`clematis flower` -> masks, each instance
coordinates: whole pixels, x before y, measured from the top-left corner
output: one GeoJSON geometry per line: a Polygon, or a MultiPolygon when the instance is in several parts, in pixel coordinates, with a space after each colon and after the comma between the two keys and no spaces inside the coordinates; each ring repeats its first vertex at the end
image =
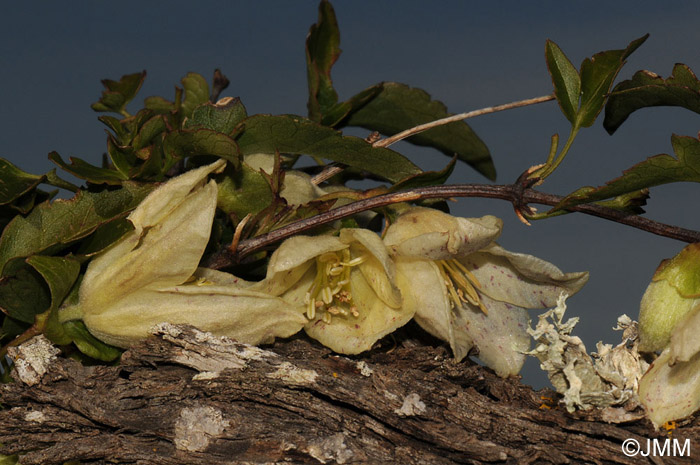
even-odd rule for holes
{"type": "Polygon", "coordinates": [[[198,269],[198,264],[208,242],[216,207],[217,189],[214,181],[206,182],[208,175],[223,168],[225,164],[223,160],[188,172],[170,180],[152,192],[128,217],[135,229],[92,260],[88,267],[80,287],[78,305],[61,309],[59,320],[82,319],[90,332],[104,342],[120,347],[127,347],[148,336],[152,327],[159,323],[190,324],[202,330],[232,337],[242,342],[253,344],[270,342],[276,337],[287,337],[299,331],[306,321],[298,312],[292,311],[283,300],[248,288],[250,284],[226,273],[198,269]]]}
{"type": "Polygon", "coordinates": [[[700,322],[700,268],[700,243],[687,245],[678,255],[661,263],[643,297],[640,307],[639,325],[640,329],[640,351],[662,351],[642,378],[639,387],[639,397],[651,421],[657,426],[669,421],[681,419],[700,409],[700,322]]]}
{"type": "Polygon", "coordinates": [[[480,218],[458,218],[433,209],[414,207],[401,214],[394,223],[387,228],[384,241],[395,260],[397,272],[397,283],[403,295],[405,312],[414,312],[416,321],[428,332],[449,343],[456,359],[461,361],[474,346],[478,349],[480,359],[502,377],[519,373],[525,359],[524,353],[530,346],[528,309],[542,309],[556,306],[560,294],[571,295],[580,290],[588,278],[587,272],[563,273],[550,263],[529,255],[508,252],[494,242],[501,232],[502,221],[492,215],[480,218]]]}
{"type": "Polygon", "coordinates": [[[338,353],[355,354],[370,349],[376,341],[409,321],[413,315],[413,311],[408,311],[402,305],[401,293],[396,286],[394,265],[378,235],[371,231],[357,228],[342,229],[339,236],[297,236],[287,239],[271,256],[266,279],[252,288],[274,295],[279,295],[308,319],[305,330],[308,335],[338,353]]]}

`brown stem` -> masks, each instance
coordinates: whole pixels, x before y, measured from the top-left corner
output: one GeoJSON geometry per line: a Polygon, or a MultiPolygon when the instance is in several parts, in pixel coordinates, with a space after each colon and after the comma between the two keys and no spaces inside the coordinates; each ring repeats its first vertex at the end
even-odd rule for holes
{"type": "MultiPolygon", "coordinates": [[[[496,198],[511,201],[518,212],[530,203],[555,206],[564,198],[557,195],[544,193],[515,184],[505,185],[461,184],[418,188],[394,193],[385,194],[351,203],[312,217],[292,223],[266,234],[240,242],[235,252],[225,248],[210,257],[203,265],[210,268],[219,269],[238,263],[243,257],[286,238],[309,230],[321,225],[364,211],[381,207],[396,203],[434,198],[473,197],[496,198]]],[[[662,236],[690,243],[700,241],[700,232],[662,223],[643,217],[622,212],[611,208],[593,204],[584,204],[567,208],[567,211],[584,213],[620,223],[662,236]]]]}

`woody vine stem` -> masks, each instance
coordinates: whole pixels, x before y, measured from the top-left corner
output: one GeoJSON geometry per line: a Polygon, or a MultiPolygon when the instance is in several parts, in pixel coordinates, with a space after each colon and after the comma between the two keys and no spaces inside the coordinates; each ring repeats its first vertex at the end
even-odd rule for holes
{"type": "MultiPolygon", "coordinates": [[[[526,218],[534,218],[534,212],[528,205],[532,203],[553,206],[558,205],[564,197],[535,190],[529,187],[541,183],[541,178],[532,176],[531,169],[522,174],[514,184],[506,185],[462,184],[426,187],[385,194],[357,201],[311,217],[291,223],[265,234],[238,242],[242,228],[238,228],[235,239],[231,246],[221,249],[206,260],[203,265],[215,269],[220,269],[237,264],[245,257],[257,251],[289,237],[328,223],[365,211],[403,202],[440,198],[445,199],[457,197],[473,197],[496,198],[510,201],[513,205],[517,216],[527,224],[526,218]]],[[[597,204],[582,204],[563,209],[560,213],[579,212],[613,221],[665,237],[671,238],[689,243],[700,242],[700,231],[691,230],[655,221],[650,219],[597,204]]],[[[501,111],[556,100],[553,94],[480,109],[455,115],[413,127],[387,138],[373,142],[374,147],[386,147],[401,140],[435,127],[457,121],[501,111]]],[[[343,167],[333,164],[314,178],[314,183],[319,183],[343,170],[343,167]]]]}

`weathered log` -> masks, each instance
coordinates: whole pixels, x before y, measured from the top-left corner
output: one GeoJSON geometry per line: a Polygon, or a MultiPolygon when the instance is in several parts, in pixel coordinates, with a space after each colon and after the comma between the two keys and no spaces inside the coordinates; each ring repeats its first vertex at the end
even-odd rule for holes
{"type": "Polygon", "coordinates": [[[33,360],[26,343],[15,356],[19,361],[15,382],[0,386],[0,454],[21,454],[21,464],[61,464],[72,459],[84,464],[103,464],[364,463],[410,464],[565,463],[630,464],[648,463],[691,464],[700,441],[700,423],[694,418],[671,432],[678,444],[690,439],[689,456],[663,457],[627,457],[620,446],[627,439],[636,439],[645,450],[647,439],[665,440],[667,432],[658,432],[636,412],[615,412],[631,420],[621,424],[605,423],[607,412],[596,411],[570,414],[552,404],[555,393],[545,390],[536,392],[516,379],[501,379],[487,369],[469,362],[455,364],[443,348],[406,341],[393,348],[382,347],[359,357],[338,356],[302,338],[279,342],[267,350],[248,346],[185,327],[162,325],[152,338],[125,352],[118,366],[85,366],[74,360],[58,357],[43,344],[45,366],[33,360]]]}

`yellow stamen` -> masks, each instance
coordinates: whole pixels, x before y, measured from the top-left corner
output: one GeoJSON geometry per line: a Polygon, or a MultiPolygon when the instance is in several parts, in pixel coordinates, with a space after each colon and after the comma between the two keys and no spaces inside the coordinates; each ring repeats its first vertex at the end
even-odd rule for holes
{"type": "Polygon", "coordinates": [[[477,289],[481,289],[481,285],[475,276],[465,266],[455,259],[449,260],[437,260],[436,262],[445,282],[446,287],[454,306],[461,306],[463,302],[468,303],[479,308],[484,314],[488,314],[488,310],[481,300],[477,289]]]}

